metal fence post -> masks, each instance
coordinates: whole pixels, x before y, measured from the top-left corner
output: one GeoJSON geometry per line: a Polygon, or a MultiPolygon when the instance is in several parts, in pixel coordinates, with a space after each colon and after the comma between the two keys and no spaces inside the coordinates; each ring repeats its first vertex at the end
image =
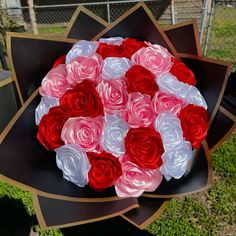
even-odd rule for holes
{"type": "Polygon", "coordinates": [[[110,5],[108,1],[107,4],[107,19],[109,24],[111,22],[110,9],[110,5]]]}
{"type": "Polygon", "coordinates": [[[203,13],[200,27],[200,41],[202,45],[203,39],[205,26],[207,17],[209,2],[209,1],[213,1],[211,0],[204,0],[203,6],[202,11],[203,9],[203,13]]]}
{"type": "Polygon", "coordinates": [[[171,0],[171,19],[172,25],[175,25],[176,23],[175,13],[174,0],[171,0]]]}
{"type": "Polygon", "coordinates": [[[31,22],[32,30],[34,34],[38,34],[38,29],[36,19],[34,8],[34,5],[33,0],[28,0],[29,12],[31,22]]]}
{"type": "Polygon", "coordinates": [[[210,14],[207,28],[206,37],[203,51],[203,55],[206,55],[207,53],[207,51],[208,47],[211,34],[213,23],[212,21],[213,19],[215,7],[215,3],[213,0],[213,3],[211,5],[211,9],[209,14],[210,14]]]}

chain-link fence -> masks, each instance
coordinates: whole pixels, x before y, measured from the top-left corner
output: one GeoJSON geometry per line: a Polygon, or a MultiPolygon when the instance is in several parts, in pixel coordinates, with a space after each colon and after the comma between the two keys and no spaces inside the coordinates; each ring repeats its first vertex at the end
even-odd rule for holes
{"type": "MultiPolygon", "coordinates": [[[[236,66],[236,0],[227,0],[223,1],[215,0],[145,0],[146,3],[159,23],[163,25],[168,25],[177,23],[188,20],[193,18],[197,20],[202,38],[202,44],[205,54],[211,57],[222,59],[230,62],[236,66]]],[[[108,22],[112,22],[140,1],[133,0],[113,1],[106,1],[102,0],[98,1],[93,0],[89,1],[85,0],[81,0],[79,4],[74,0],[66,1],[60,0],[36,0],[33,8],[35,13],[37,29],[39,34],[44,34],[63,35],[66,31],[66,27],[77,7],[81,5],[87,8],[108,22]]],[[[27,1],[21,0],[21,5],[9,8],[7,4],[0,6],[0,39],[4,44],[5,34],[6,31],[27,32],[32,32],[32,26],[27,1]]],[[[0,0],[0,3],[5,1],[0,0]]]]}
{"type": "Polygon", "coordinates": [[[230,0],[226,1],[214,1],[212,5],[210,10],[208,23],[206,26],[206,36],[204,44],[204,52],[207,56],[215,58],[224,60],[232,63],[234,71],[236,68],[236,0],[230,0]]]}
{"type": "MultiPolygon", "coordinates": [[[[111,22],[115,20],[124,13],[135,5],[139,1],[135,0],[111,1],[89,1],[81,0],[79,4],[72,0],[70,1],[39,1],[35,1],[34,10],[36,17],[36,21],[39,34],[56,34],[61,35],[65,33],[66,27],[77,7],[81,5],[87,8],[105,20],[111,22]],[[60,4],[56,4],[56,2],[60,2],[60,4]],[[53,5],[46,5],[54,3],[53,5]],[[68,2],[72,2],[69,5],[68,2]],[[65,5],[64,2],[67,2],[65,5]]],[[[177,0],[173,1],[169,0],[146,0],[145,2],[160,24],[170,24],[175,23],[193,18],[197,19],[199,24],[201,20],[202,10],[202,0],[177,0]]],[[[29,11],[29,6],[27,5],[27,1],[21,1],[21,5],[17,7],[11,8],[6,7],[0,8],[0,13],[4,22],[0,23],[1,35],[4,37],[6,30],[12,31],[23,32],[23,31],[32,32],[31,21],[29,11]]]]}

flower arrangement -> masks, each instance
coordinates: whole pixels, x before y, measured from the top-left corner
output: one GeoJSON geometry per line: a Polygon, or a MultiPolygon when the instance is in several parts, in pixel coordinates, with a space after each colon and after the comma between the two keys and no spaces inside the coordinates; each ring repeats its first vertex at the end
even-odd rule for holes
{"type": "Polygon", "coordinates": [[[171,178],[180,179],[188,170],[188,166],[192,159],[192,149],[200,147],[200,143],[207,135],[208,123],[207,104],[200,92],[195,86],[197,82],[193,73],[186,65],[174,57],[162,46],[145,42],[140,42],[133,38],[111,37],[113,38],[101,38],[97,41],[91,41],[81,40],[74,44],[69,52],[58,59],[42,81],[39,91],[42,97],[40,103],[35,112],[35,118],[38,129],[37,138],[45,148],[56,153],[56,161],[58,168],[62,170],[64,178],[81,187],[88,185],[95,191],[102,191],[107,188],[114,186],[116,193],[119,197],[139,197],[145,192],[153,192],[159,185],[164,177],[168,182],[171,178]]]}

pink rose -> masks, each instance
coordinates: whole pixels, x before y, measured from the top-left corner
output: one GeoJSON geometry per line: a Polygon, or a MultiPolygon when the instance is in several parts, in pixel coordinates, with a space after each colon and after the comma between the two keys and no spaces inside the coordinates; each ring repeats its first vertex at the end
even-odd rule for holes
{"type": "Polygon", "coordinates": [[[142,48],[134,53],[131,59],[133,62],[142,66],[149,70],[154,74],[158,76],[163,73],[167,72],[171,69],[173,62],[172,64],[171,57],[172,57],[170,53],[164,48],[158,45],[153,45],[151,46],[142,48]]]}
{"type": "Polygon", "coordinates": [[[164,111],[169,111],[178,116],[179,113],[182,108],[183,108],[184,102],[176,97],[165,93],[160,91],[157,91],[154,96],[152,100],[152,106],[157,115],[164,111]]]}
{"type": "Polygon", "coordinates": [[[122,168],[122,174],[115,183],[115,188],[116,194],[120,197],[137,197],[141,196],[144,191],[153,192],[158,187],[162,180],[162,176],[159,170],[155,170],[145,169],[138,166],[130,161],[128,156],[124,155],[120,160],[122,168]]]}
{"type": "Polygon", "coordinates": [[[41,86],[39,89],[39,93],[43,96],[49,96],[53,97],[58,98],[62,97],[67,90],[71,88],[71,86],[67,81],[66,79],[67,75],[66,65],[65,64],[61,64],[56,67],[57,68],[52,68],[47,74],[42,81],[41,86]]]}
{"type": "Polygon", "coordinates": [[[121,114],[123,118],[132,128],[144,127],[146,127],[150,126],[156,117],[154,110],[152,109],[151,102],[151,98],[149,95],[138,93],[132,93],[130,94],[129,95],[129,100],[127,104],[127,110],[121,114]]]}
{"type": "Polygon", "coordinates": [[[112,114],[113,113],[117,113],[124,110],[128,101],[128,94],[126,89],[124,80],[122,79],[118,79],[120,80],[108,80],[104,81],[104,80],[99,83],[96,88],[101,98],[104,105],[104,109],[106,113],[112,114]]]}
{"type": "Polygon", "coordinates": [[[100,152],[102,151],[100,143],[100,139],[103,128],[104,123],[103,118],[102,116],[98,116],[94,118],[89,117],[85,117],[71,118],[67,120],[63,127],[61,135],[61,139],[66,143],[64,144],[71,144],[76,143],[80,145],[86,152],[100,152]]]}
{"type": "Polygon", "coordinates": [[[102,60],[101,56],[97,54],[94,54],[90,56],[79,56],[74,59],[68,64],[67,65],[68,76],[67,77],[67,81],[71,84],[75,85],[80,82],[86,79],[87,79],[97,84],[99,80],[99,76],[101,72],[101,65],[103,60],[102,60]]]}

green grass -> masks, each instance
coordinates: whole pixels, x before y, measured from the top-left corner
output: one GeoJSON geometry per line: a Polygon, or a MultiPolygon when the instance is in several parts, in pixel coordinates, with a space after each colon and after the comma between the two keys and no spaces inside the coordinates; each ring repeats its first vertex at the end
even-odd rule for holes
{"type": "Polygon", "coordinates": [[[66,27],[61,27],[53,26],[47,27],[49,26],[40,26],[40,24],[38,28],[39,34],[51,34],[58,35],[62,35],[66,33],[66,27]]]}
{"type": "MultiPolygon", "coordinates": [[[[184,235],[195,236],[209,236],[207,235],[217,236],[226,235],[227,230],[235,235],[236,233],[236,148],[236,131],[223,145],[214,152],[213,156],[213,161],[214,179],[212,187],[207,191],[186,197],[180,200],[175,199],[171,200],[170,204],[162,216],[147,228],[149,232],[155,235],[171,236],[174,235],[180,236],[184,235]]],[[[18,216],[17,220],[20,221],[17,225],[26,224],[34,225],[35,230],[38,231],[41,236],[60,236],[63,234],[58,230],[50,230],[44,231],[38,226],[32,202],[31,194],[8,184],[0,181],[0,194],[1,202],[4,198],[4,204],[7,204],[12,200],[22,204],[26,212],[25,217],[18,216]]],[[[5,223],[0,221],[0,235],[2,235],[9,230],[9,224],[12,228],[10,213],[8,218],[5,223]]],[[[2,203],[1,214],[5,214],[10,210],[2,203]]],[[[22,215],[22,210],[18,212],[22,215]]],[[[9,233],[4,235],[10,235],[9,233]]]]}
{"type": "Polygon", "coordinates": [[[215,14],[213,20],[213,25],[207,53],[207,56],[227,61],[231,63],[236,69],[236,13],[236,8],[229,8],[219,5],[215,7],[215,14]]]}

